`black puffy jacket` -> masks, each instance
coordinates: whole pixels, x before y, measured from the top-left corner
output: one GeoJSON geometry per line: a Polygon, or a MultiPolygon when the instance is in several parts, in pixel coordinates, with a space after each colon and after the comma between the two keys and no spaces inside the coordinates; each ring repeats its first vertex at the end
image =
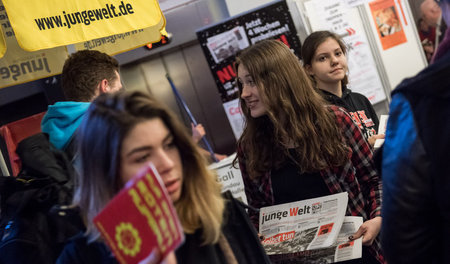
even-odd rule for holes
{"type": "Polygon", "coordinates": [[[391,107],[383,153],[382,169],[383,189],[383,204],[382,211],[383,221],[381,233],[383,249],[387,261],[394,264],[409,263],[450,263],[450,110],[450,50],[446,56],[421,72],[416,77],[404,80],[393,92],[391,107]]]}

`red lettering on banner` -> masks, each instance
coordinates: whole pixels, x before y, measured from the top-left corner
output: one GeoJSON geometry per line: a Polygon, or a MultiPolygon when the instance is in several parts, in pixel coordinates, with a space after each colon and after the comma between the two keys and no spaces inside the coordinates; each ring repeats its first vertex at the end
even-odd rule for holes
{"type": "Polygon", "coordinates": [[[295,231],[289,231],[291,232],[280,233],[274,236],[268,238],[263,241],[262,243],[266,245],[269,244],[275,244],[288,240],[293,239],[295,236],[295,231]]]}
{"type": "Polygon", "coordinates": [[[220,70],[216,71],[216,73],[219,79],[222,84],[226,82],[231,80],[231,79],[236,77],[236,75],[233,68],[231,64],[224,67],[220,70]]]}
{"type": "Polygon", "coordinates": [[[241,114],[241,111],[240,107],[230,107],[229,111],[230,115],[241,114]]]}
{"type": "Polygon", "coordinates": [[[290,47],[289,43],[288,43],[286,35],[282,34],[284,35],[282,35],[277,39],[282,42],[287,46],[290,47]]]}

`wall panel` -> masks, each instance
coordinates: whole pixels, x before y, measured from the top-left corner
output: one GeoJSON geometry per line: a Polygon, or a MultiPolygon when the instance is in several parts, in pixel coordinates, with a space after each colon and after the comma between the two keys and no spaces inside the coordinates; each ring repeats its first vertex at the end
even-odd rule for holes
{"type": "Polygon", "coordinates": [[[167,71],[170,75],[176,87],[188,106],[191,112],[199,123],[203,124],[207,133],[207,137],[211,145],[216,153],[230,154],[234,152],[236,142],[222,106],[219,94],[202,51],[198,43],[194,42],[189,45],[184,46],[165,52],[156,55],[146,60],[122,66],[121,72],[123,83],[127,90],[138,90],[148,92],[163,102],[177,114],[185,124],[187,128],[190,128],[190,121],[187,115],[180,105],[177,103],[169,83],[165,76],[167,71]]]}

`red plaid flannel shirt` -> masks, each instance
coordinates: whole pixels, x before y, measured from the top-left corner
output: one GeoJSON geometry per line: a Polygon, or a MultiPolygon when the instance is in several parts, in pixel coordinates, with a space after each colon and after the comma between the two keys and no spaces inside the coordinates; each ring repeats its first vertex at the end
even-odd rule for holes
{"type": "MultiPolygon", "coordinates": [[[[349,196],[347,211],[347,215],[358,216],[362,216],[364,221],[381,215],[381,209],[382,189],[381,180],[374,166],[372,159],[372,152],[370,147],[359,128],[355,125],[351,117],[343,108],[335,106],[328,106],[328,109],[334,113],[336,117],[336,122],[343,134],[343,138],[351,150],[351,159],[343,166],[330,168],[320,171],[321,175],[332,194],[343,192],[347,192],[349,196]]],[[[259,208],[274,205],[274,199],[271,180],[270,170],[262,176],[252,180],[249,176],[246,169],[245,155],[239,145],[237,153],[242,174],[245,186],[245,190],[249,205],[255,208],[259,208]]],[[[371,249],[372,253],[376,256],[380,263],[384,263],[384,259],[381,253],[381,246],[378,238],[374,242],[371,249]]],[[[249,210],[250,217],[257,230],[259,230],[259,212],[249,210]]]]}

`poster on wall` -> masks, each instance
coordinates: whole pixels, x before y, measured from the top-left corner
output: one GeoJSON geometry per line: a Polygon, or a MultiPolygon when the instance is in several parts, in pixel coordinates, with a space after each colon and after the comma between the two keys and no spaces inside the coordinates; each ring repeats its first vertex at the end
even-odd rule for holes
{"type": "Polygon", "coordinates": [[[394,0],[379,0],[369,3],[372,16],[374,20],[377,30],[378,36],[382,45],[384,51],[386,50],[406,42],[407,41],[405,33],[403,29],[402,23],[400,21],[400,15],[395,5],[394,0]]]}
{"type": "Polygon", "coordinates": [[[236,138],[240,136],[242,129],[242,117],[239,111],[234,110],[239,107],[239,92],[235,80],[236,74],[234,70],[234,64],[236,53],[243,49],[260,41],[267,39],[278,39],[287,45],[298,56],[300,52],[301,43],[299,39],[292,19],[286,1],[276,1],[271,3],[238,15],[232,17],[216,24],[198,30],[196,34],[211,70],[213,76],[218,88],[225,110],[228,116],[236,138]],[[231,108],[233,114],[229,113],[231,108]]]}
{"type": "MultiPolygon", "coordinates": [[[[312,31],[324,30],[328,30],[340,35],[348,47],[347,51],[349,86],[353,91],[365,95],[369,100],[373,104],[383,101],[386,97],[380,77],[377,71],[377,67],[366,35],[361,21],[358,17],[357,7],[350,7],[342,1],[332,0],[313,0],[303,3],[308,16],[312,31]]],[[[301,1],[296,1],[296,5],[302,5],[301,1]]]]}
{"type": "Polygon", "coordinates": [[[3,35],[6,43],[4,56],[0,60],[0,89],[6,87],[23,83],[51,76],[61,73],[64,62],[68,55],[66,47],[60,47],[30,52],[23,50],[18,43],[4,7],[0,1],[0,23],[2,24],[2,28],[1,32],[3,35]]]}

